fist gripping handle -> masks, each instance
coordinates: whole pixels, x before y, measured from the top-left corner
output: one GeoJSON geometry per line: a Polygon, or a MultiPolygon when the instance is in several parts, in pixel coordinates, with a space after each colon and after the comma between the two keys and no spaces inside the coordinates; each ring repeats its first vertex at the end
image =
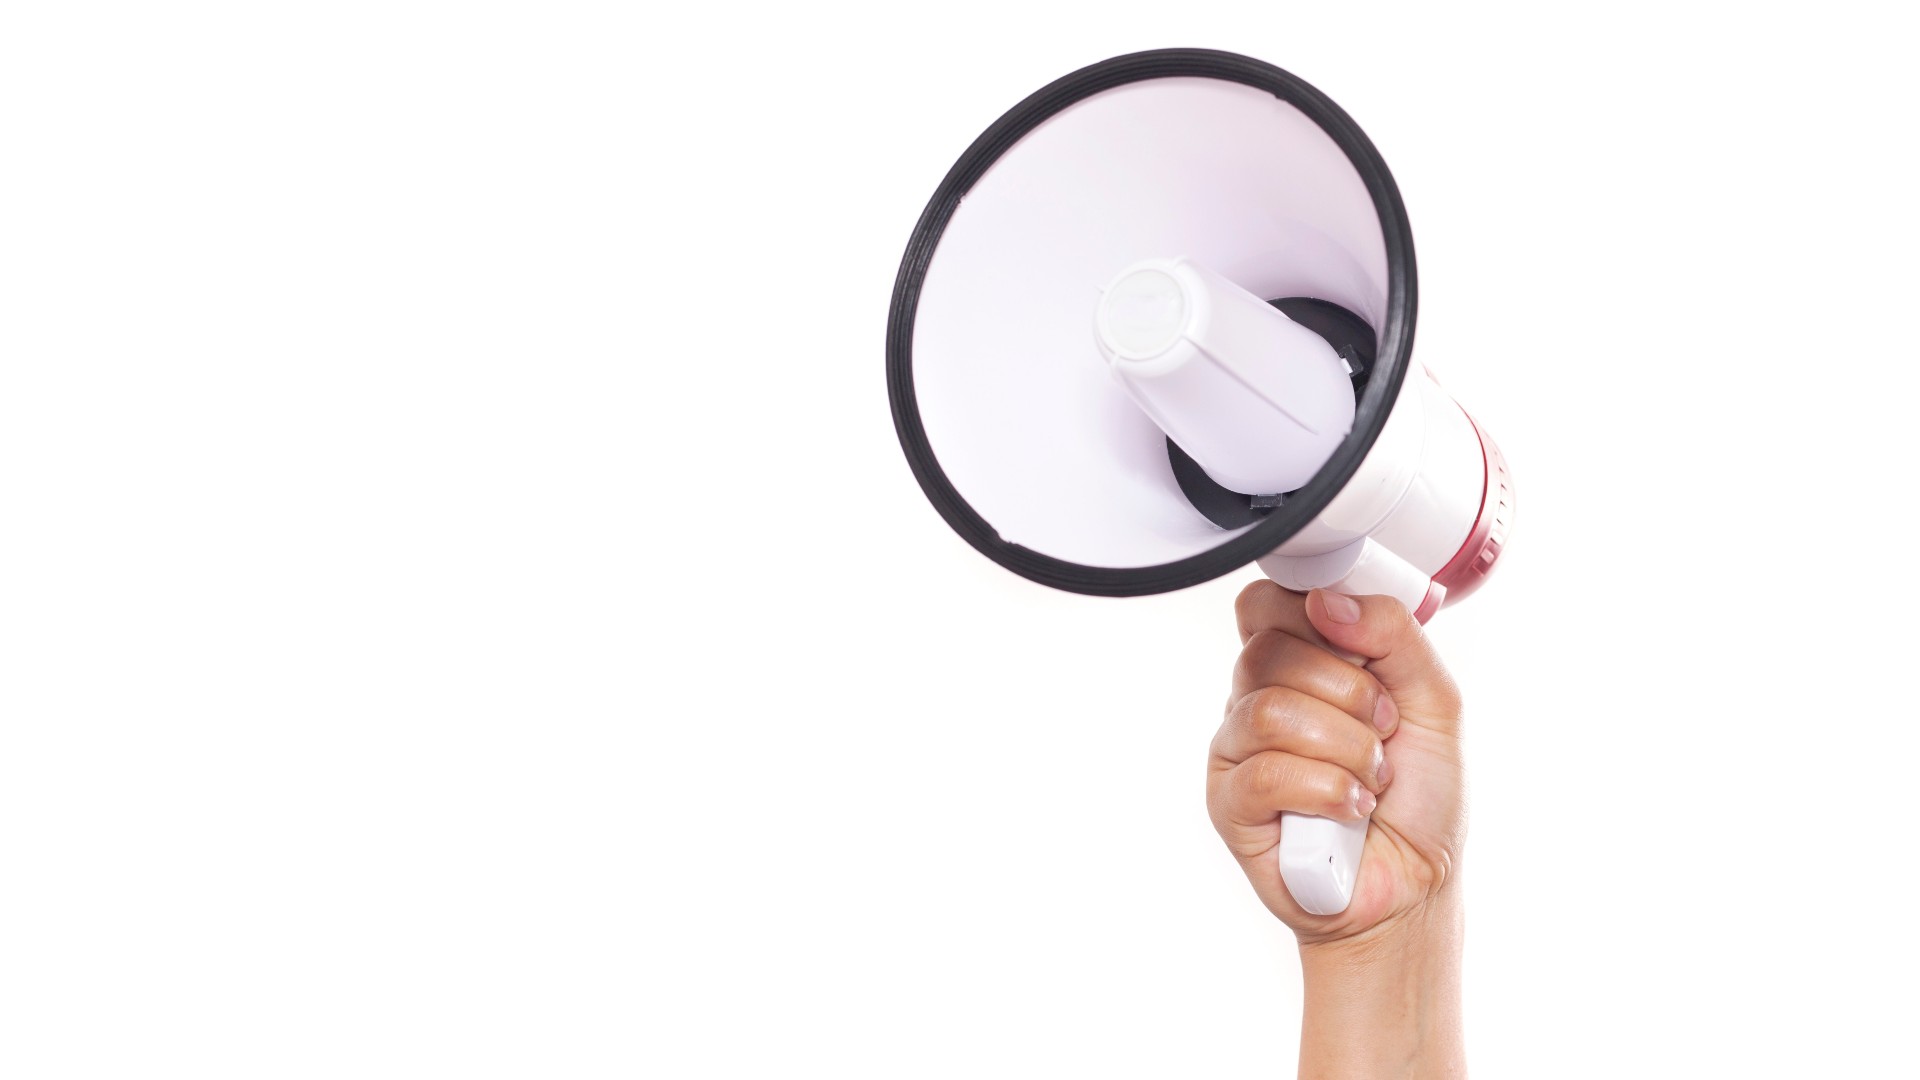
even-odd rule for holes
{"type": "MultiPolygon", "coordinates": [[[[1292,898],[1309,914],[1332,915],[1344,911],[1352,899],[1369,825],[1368,820],[1347,822],[1301,813],[1283,812],[1278,857],[1282,878],[1292,898]]],[[[1441,587],[1384,546],[1364,538],[1334,552],[1305,558],[1273,554],[1259,561],[1262,569],[1281,586],[1298,591],[1322,587],[1349,595],[1391,595],[1402,601],[1410,611],[1430,611],[1438,606],[1438,599],[1430,594],[1441,587]]]]}

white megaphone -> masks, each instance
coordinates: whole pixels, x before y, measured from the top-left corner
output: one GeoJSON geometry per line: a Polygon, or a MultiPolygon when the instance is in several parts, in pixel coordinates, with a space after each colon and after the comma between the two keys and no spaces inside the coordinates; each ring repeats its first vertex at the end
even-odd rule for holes
{"type": "MultiPolygon", "coordinates": [[[[1425,370],[1411,365],[1417,281],[1407,216],[1387,166],[1354,121],[1321,93],[1283,70],[1233,53],[1164,49],[1115,58],[1072,73],[1021,102],[982,134],[951,169],[917,223],[897,277],[887,337],[888,384],[898,434],[921,487],[948,523],[975,548],[1022,576],[1064,590],[1117,597],[1185,588],[1254,562],[1281,586],[1396,596],[1422,621],[1475,590],[1495,565],[1513,521],[1514,487],[1499,449],[1425,370]]],[[[1336,914],[1350,901],[1368,825],[1289,813],[1283,820],[1278,860],[1289,892],[1309,913],[1336,914]]]]}

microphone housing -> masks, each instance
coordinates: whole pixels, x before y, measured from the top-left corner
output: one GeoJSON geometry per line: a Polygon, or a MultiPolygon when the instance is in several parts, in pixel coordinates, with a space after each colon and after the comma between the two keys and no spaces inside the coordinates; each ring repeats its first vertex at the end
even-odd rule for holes
{"type": "Polygon", "coordinates": [[[1106,287],[1096,309],[1094,332],[1100,353],[1127,394],[1216,483],[1234,492],[1274,494],[1293,491],[1309,481],[1352,427],[1354,396],[1347,365],[1327,340],[1231,282],[1186,258],[1137,262],[1106,287]]]}

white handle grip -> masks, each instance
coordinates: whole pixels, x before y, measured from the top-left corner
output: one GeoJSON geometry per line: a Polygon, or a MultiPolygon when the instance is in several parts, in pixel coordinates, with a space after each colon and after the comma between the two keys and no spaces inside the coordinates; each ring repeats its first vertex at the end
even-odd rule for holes
{"type": "MultiPolygon", "coordinates": [[[[1294,901],[1310,914],[1329,915],[1344,911],[1351,900],[1369,824],[1366,820],[1346,822],[1306,814],[1283,812],[1278,857],[1282,878],[1294,901]]],[[[1260,560],[1260,567],[1279,584],[1291,589],[1327,588],[1351,595],[1395,595],[1413,611],[1422,608],[1435,586],[1428,577],[1381,545],[1365,537],[1344,548],[1318,556],[1296,557],[1273,554],[1260,560]]]]}
{"type": "Polygon", "coordinates": [[[1370,822],[1366,820],[1347,822],[1305,814],[1288,812],[1283,814],[1278,858],[1282,877],[1291,896],[1308,913],[1328,916],[1345,910],[1351,899],[1370,822]]]}

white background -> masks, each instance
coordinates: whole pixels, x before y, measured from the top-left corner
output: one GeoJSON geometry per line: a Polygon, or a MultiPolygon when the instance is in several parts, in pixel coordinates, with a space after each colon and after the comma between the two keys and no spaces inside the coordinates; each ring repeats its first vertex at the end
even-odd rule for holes
{"type": "Polygon", "coordinates": [[[1236,648],[1229,602],[1250,571],[1169,597],[1107,602],[1032,587],[971,552],[925,504],[894,442],[883,382],[883,325],[900,251],[927,196],[974,135],[1031,90],[1083,64],[1146,46],[1220,46],[1280,64],[1325,90],[1366,128],[1398,176],[1419,245],[1418,353],[1499,437],[1520,476],[1521,529],[1494,583],[1433,628],[1469,695],[1474,818],[1467,864],[1469,1046],[1480,1076],[1889,1075],[1912,1068],[1913,448],[1916,146],[1908,31],[1842,4],[1782,15],[1665,6],[1441,12],[1349,4],[958,5],[10,5],[0,19],[0,1064],[5,1076],[1185,1076],[1290,1074],[1300,998],[1290,939],[1257,904],[1205,820],[1201,770],[1236,648]]]}

